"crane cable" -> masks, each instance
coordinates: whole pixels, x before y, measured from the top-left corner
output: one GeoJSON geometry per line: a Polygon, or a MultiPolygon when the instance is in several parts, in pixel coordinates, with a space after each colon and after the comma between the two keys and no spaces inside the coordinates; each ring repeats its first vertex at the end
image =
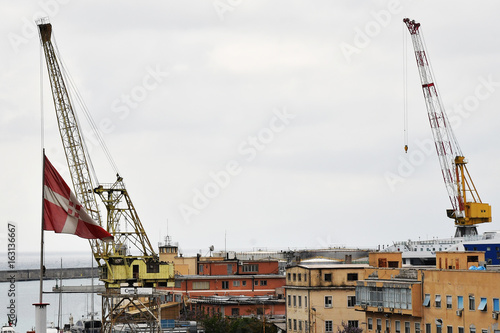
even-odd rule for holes
{"type": "Polygon", "coordinates": [[[403,91],[404,99],[403,103],[404,113],[404,144],[405,154],[408,150],[408,100],[407,91],[408,93],[407,84],[408,79],[407,76],[407,40],[408,40],[407,36],[407,32],[405,30],[406,26],[403,23],[403,91]]]}
{"type": "MultiPolygon", "coordinates": [[[[119,174],[118,169],[110,152],[106,145],[101,133],[90,113],[69,72],[66,65],[63,60],[59,51],[55,37],[52,31],[52,39],[56,56],[60,63],[62,73],[69,85],[68,91],[73,98],[73,100],[76,100],[80,106],[98,142],[113,170],[117,174],[119,174]]],[[[91,159],[88,158],[89,167],[97,184],[99,184],[97,176],[91,159]]],[[[83,134],[80,133],[86,155],[89,156],[89,152],[83,134]]],[[[78,124],[79,128],[81,128],[80,122],[75,111],[75,118],[78,124]]]]}

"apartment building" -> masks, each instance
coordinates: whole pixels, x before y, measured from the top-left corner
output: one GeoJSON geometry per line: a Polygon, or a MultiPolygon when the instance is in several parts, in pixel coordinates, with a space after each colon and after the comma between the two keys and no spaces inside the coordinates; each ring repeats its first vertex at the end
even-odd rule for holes
{"type": "Polygon", "coordinates": [[[213,315],[218,313],[228,316],[264,315],[269,319],[284,318],[285,310],[284,292],[285,276],[280,273],[280,264],[278,260],[247,260],[229,259],[225,257],[184,257],[179,254],[177,244],[167,241],[159,246],[160,261],[173,262],[175,266],[175,286],[159,288],[166,294],[166,299],[176,303],[183,304],[184,309],[193,311],[198,314],[213,315]]]}
{"type": "Polygon", "coordinates": [[[365,318],[364,312],[355,311],[356,300],[355,295],[355,289],[359,278],[363,278],[364,270],[368,265],[364,264],[309,264],[301,264],[286,269],[286,284],[285,288],[287,332],[311,332],[315,333],[330,332],[336,332],[343,321],[354,327],[360,327],[365,318]]]}
{"type": "Polygon", "coordinates": [[[389,262],[388,258],[384,259],[384,253],[377,253],[370,256],[370,267],[365,270],[364,278],[357,282],[356,293],[356,309],[365,313],[365,332],[410,333],[486,333],[500,332],[498,317],[500,309],[500,271],[495,267],[484,267],[484,252],[437,252],[436,257],[436,267],[431,268],[413,267],[403,267],[394,260],[401,253],[389,253],[394,267],[383,264],[389,262]]]}

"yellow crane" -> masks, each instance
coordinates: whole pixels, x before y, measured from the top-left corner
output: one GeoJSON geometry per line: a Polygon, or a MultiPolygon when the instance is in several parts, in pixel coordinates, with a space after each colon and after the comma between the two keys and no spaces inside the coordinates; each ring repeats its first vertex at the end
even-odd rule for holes
{"type": "Polygon", "coordinates": [[[457,228],[455,236],[477,235],[476,224],[492,222],[491,205],[482,202],[466,166],[467,162],[459,146],[440,98],[432,73],[426,50],[421,35],[420,24],[405,17],[404,21],[410,33],[413,45],[429,119],[437,153],[439,159],[444,180],[453,209],[447,209],[447,217],[454,219],[457,228]]]}
{"type": "MultiPolygon", "coordinates": [[[[110,332],[113,325],[120,322],[125,317],[123,307],[130,299],[131,295],[122,295],[121,287],[130,287],[128,291],[141,288],[141,292],[151,290],[151,296],[155,287],[162,286],[169,287],[174,286],[174,268],[172,263],[160,262],[158,257],[149,240],[124,184],[123,179],[117,174],[114,183],[94,185],[89,167],[90,161],[68,91],[61,70],[60,61],[52,43],[52,26],[47,19],[37,21],[41,42],[45,57],[58,124],[60,134],[76,196],[94,220],[101,224],[114,238],[113,242],[109,244],[98,240],[91,240],[90,243],[94,257],[100,268],[100,279],[105,283],[106,293],[103,297],[102,319],[104,332],[110,332]],[[107,218],[105,224],[102,220],[96,196],[100,197],[107,211],[107,218]]],[[[149,322],[159,321],[158,317],[142,319],[149,322]]],[[[145,309],[145,314],[152,313],[149,309],[145,309]]]]}

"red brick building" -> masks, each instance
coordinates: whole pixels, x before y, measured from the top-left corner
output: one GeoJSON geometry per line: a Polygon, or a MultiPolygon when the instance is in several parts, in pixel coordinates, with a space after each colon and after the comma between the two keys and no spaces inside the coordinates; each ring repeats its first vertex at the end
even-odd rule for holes
{"type": "Polygon", "coordinates": [[[161,289],[170,291],[173,301],[180,302],[184,301],[186,307],[197,312],[211,315],[219,313],[229,316],[259,315],[264,314],[268,317],[285,315],[284,286],[286,282],[285,275],[279,273],[279,262],[275,260],[258,260],[254,261],[224,260],[208,260],[198,261],[197,268],[198,275],[176,275],[175,280],[175,287],[161,289]]]}
{"type": "Polygon", "coordinates": [[[213,261],[198,261],[198,275],[239,275],[272,274],[279,274],[279,262],[275,260],[244,261],[236,260],[222,260],[224,261],[215,260],[213,261]]]}

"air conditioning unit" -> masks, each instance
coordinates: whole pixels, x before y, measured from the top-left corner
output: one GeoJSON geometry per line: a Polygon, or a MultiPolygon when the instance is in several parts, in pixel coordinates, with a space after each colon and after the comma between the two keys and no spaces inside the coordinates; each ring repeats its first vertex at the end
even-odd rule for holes
{"type": "Polygon", "coordinates": [[[493,320],[494,319],[498,319],[498,312],[493,312],[492,315],[493,320]]]}
{"type": "Polygon", "coordinates": [[[379,312],[383,312],[384,310],[384,308],[380,306],[379,305],[378,310],[379,312]]]}
{"type": "Polygon", "coordinates": [[[463,315],[462,314],[463,309],[460,309],[456,311],[456,315],[459,316],[463,315]]]}

